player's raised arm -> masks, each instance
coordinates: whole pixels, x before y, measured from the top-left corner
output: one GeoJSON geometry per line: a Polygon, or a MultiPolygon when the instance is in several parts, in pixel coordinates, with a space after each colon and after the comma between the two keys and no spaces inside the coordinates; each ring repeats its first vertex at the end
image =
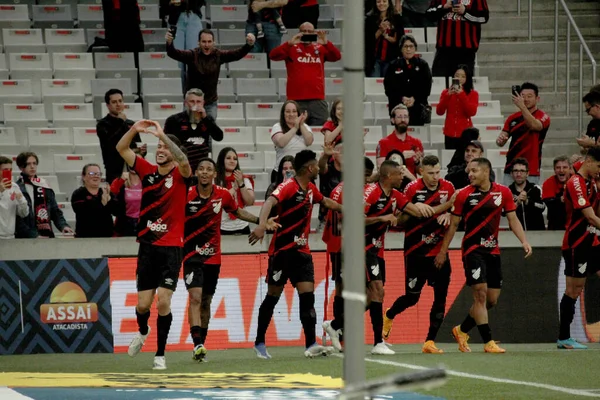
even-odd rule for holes
{"type": "Polygon", "coordinates": [[[141,120],[132,125],[127,133],[121,138],[117,144],[116,149],[129,167],[133,167],[134,163],[135,163],[136,155],[130,147],[132,140],[140,133],[145,133],[150,126],[152,126],[151,121],[145,120],[141,120]]]}
{"type": "MultiPolygon", "coordinates": [[[[516,215],[515,211],[507,212],[506,216],[509,224],[509,226],[512,231],[522,244],[525,252],[525,259],[532,255],[532,249],[530,245],[527,240],[525,233],[521,224],[519,220],[516,215]]],[[[592,210],[588,208],[588,210],[592,210]]]]}
{"type": "Polygon", "coordinates": [[[181,148],[172,141],[164,132],[161,126],[158,122],[154,121],[150,121],[155,128],[155,133],[152,133],[167,146],[172,155],[174,160],[178,163],[178,168],[181,175],[186,178],[190,177],[192,174],[192,170],[187,157],[181,148]]]}

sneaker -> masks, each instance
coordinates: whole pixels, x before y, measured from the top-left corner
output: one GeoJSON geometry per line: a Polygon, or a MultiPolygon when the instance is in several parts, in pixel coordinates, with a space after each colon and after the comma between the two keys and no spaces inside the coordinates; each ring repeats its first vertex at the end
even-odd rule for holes
{"type": "Polygon", "coordinates": [[[572,338],[568,338],[570,339],[562,340],[557,340],[557,348],[560,349],[587,349],[588,347],[578,342],[574,339],[572,338]]]}
{"type": "Polygon", "coordinates": [[[332,344],[332,345],[337,351],[341,351],[342,349],[341,343],[340,340],[340,330],[335,330],[331,325],[331,321],[327,321],[323,322],[322,327],[329,336],[331,340],[332,344]]]}
{"type": "Polygon", "coordinates": [[[265,359],[271,359],[271,355],[267,352],[266,346],[263,342],[254,346],[254,349],[258,358],[265,359]]]}
{"type": "Polygon", "coordinates": [[[425,342],[422,348],[422,353],[437,354],[442,354],[445,352],[441,349],[437,348],[434,342],[435,341],[430,340],[425,342]]]}
{"type": "Polygon", "coordinates": [[[265,37],[265,34],[263,30],[259,30],[256,37],[257,39],[261,39],[265,37]]]}
{"type": "Polygon", "coordinates": [[[143,335],[138,331],[131,342],[128,349],[128,355],[131,357],[135,357],[141,350],[145,342],[151,331],[150,327],[148,327],[148,331],[146,335],[143,335]]]}
{"type": "Polygon", "coordinates": [[[383,330],[382,335],[383,333],[383,339],[388,340],[391,333],[393,323],[393,319],[388,318],[387,315],[389,308],[384,312],[383,317],[383,330]]]}
{"type": "Polygon", "coordinates": [[[279,33],[283,34],[284,35],[288,33],[287,29],[284,24],[280,25],[279,26],[279,33]]]}
{"type": "Polygon", "coordinates": [[[460,330],[460,325],[456,326],[452,329],[452,335],[459,346],[459,350],[462,352],[471,352],[471,350],[468,344],[468,341],[470,337],[469,335],[465,333],[460,330]]]}
{"type": "Polygon", "coordinates": [[[305,349],[304,356],[308,358],[312,358],[320,356],[327,356],[333,353],[334,352],[334,348],[329,346],[321,346],[316,343],[305,349]]]}
{"type": "Polygon", "coordinates": [[[490,340],[489,342],[484,345],[484,352],[487,353],[504,353],[507,351],[504,349],[499,347],[494,340],[490,340]]]}
{"type": "Polygon", "coordinates": [[[196,361],[200,362],[204,361],[207,353],[207,349],[201,344],[194,347],[192,359],[196,361]]]}
{"type": "Polygon", "coordinates": [[[156,356],[154,357],[153,370],[166,370],[167,368],[166,364],[166,360],[164,356],[156,356]]]}
{"type": "Polygon", "coordinates": [[[371,351],[371,354],[376,355],[393,355],[396,353],[388,347],[385,343],[381,342],[374,346],[371,351]]]}

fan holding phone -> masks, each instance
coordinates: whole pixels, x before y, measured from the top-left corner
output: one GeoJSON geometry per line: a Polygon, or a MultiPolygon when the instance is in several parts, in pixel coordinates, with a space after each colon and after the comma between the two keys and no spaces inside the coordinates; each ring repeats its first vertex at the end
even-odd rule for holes
{"type": "Polygon", "coordinates": [[[9,239],[15,237],[16,216],[23,218],[27,216],[29,212],[28,204],[21,191],[18,185],[12,183],[12,161],[9,157],[0,156],[0,169],[1,173],[0,186],[0,239],[9,239]]]}

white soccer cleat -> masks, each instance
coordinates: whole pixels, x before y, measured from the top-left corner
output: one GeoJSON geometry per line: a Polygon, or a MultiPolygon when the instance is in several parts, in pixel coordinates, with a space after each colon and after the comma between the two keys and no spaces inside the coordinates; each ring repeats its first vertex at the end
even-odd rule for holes
{"type": "Polygon", "coordinates": [[[331,321],[327,321],[323,322],[322,327],[329,336],[331,340],[332,345],[336,351],[342,351],[342,347],[339,338],[340,334],[340,330],[335,330],[331,325],[331,321]]]}
{"type": "Polygon", "coordinates": [[[387,347],[385,343],[381,342],[376,345],[372,348],[371,353],[373,355],[393,355],[396,353],[388,347],[387,347]]]}
{"type": "Polygon", "coordinates": [[[145,342],[151,331],[150,327],[148,327],[148,331],[146,335],[143,335],[138,331],[131,342],[128,349],[128,355],[131,357],[135,357],[141,350],[145,342]]]}
{"type": "Polygon", "coordinates": [[[153,370],[166,370],[167,368],[166,364],[166,360],[164,356],[155,356],[154,359],[153,366],[153,370]]]}
{"type": "Polygon", "coordinates": [[[304,353],[305,357],[310,358],[312,358],[320,356],[327,356],[333,353],[334,352],[334,348],[329,346],[322,346],[315,343],[306,349],[304,353]]]}

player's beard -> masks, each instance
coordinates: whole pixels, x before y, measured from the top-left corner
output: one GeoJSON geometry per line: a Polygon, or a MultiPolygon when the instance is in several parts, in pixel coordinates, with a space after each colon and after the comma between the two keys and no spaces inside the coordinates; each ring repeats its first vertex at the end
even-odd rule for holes
{"type": "Polygon", "coordinates": [[[164,158],[165,161],[159,162],[157,157],[156,163],[157,161],[157,165],[162,166],[166,165],[172,162],[173,160],[173,158],[165,155],[164,158]]]}
{"type": "Polygon", "coordinates": [[[395,127],[396,131],[401,134],[406,133],[408,129],[408,125],[403,123],[395,125],[395,127]]]}

